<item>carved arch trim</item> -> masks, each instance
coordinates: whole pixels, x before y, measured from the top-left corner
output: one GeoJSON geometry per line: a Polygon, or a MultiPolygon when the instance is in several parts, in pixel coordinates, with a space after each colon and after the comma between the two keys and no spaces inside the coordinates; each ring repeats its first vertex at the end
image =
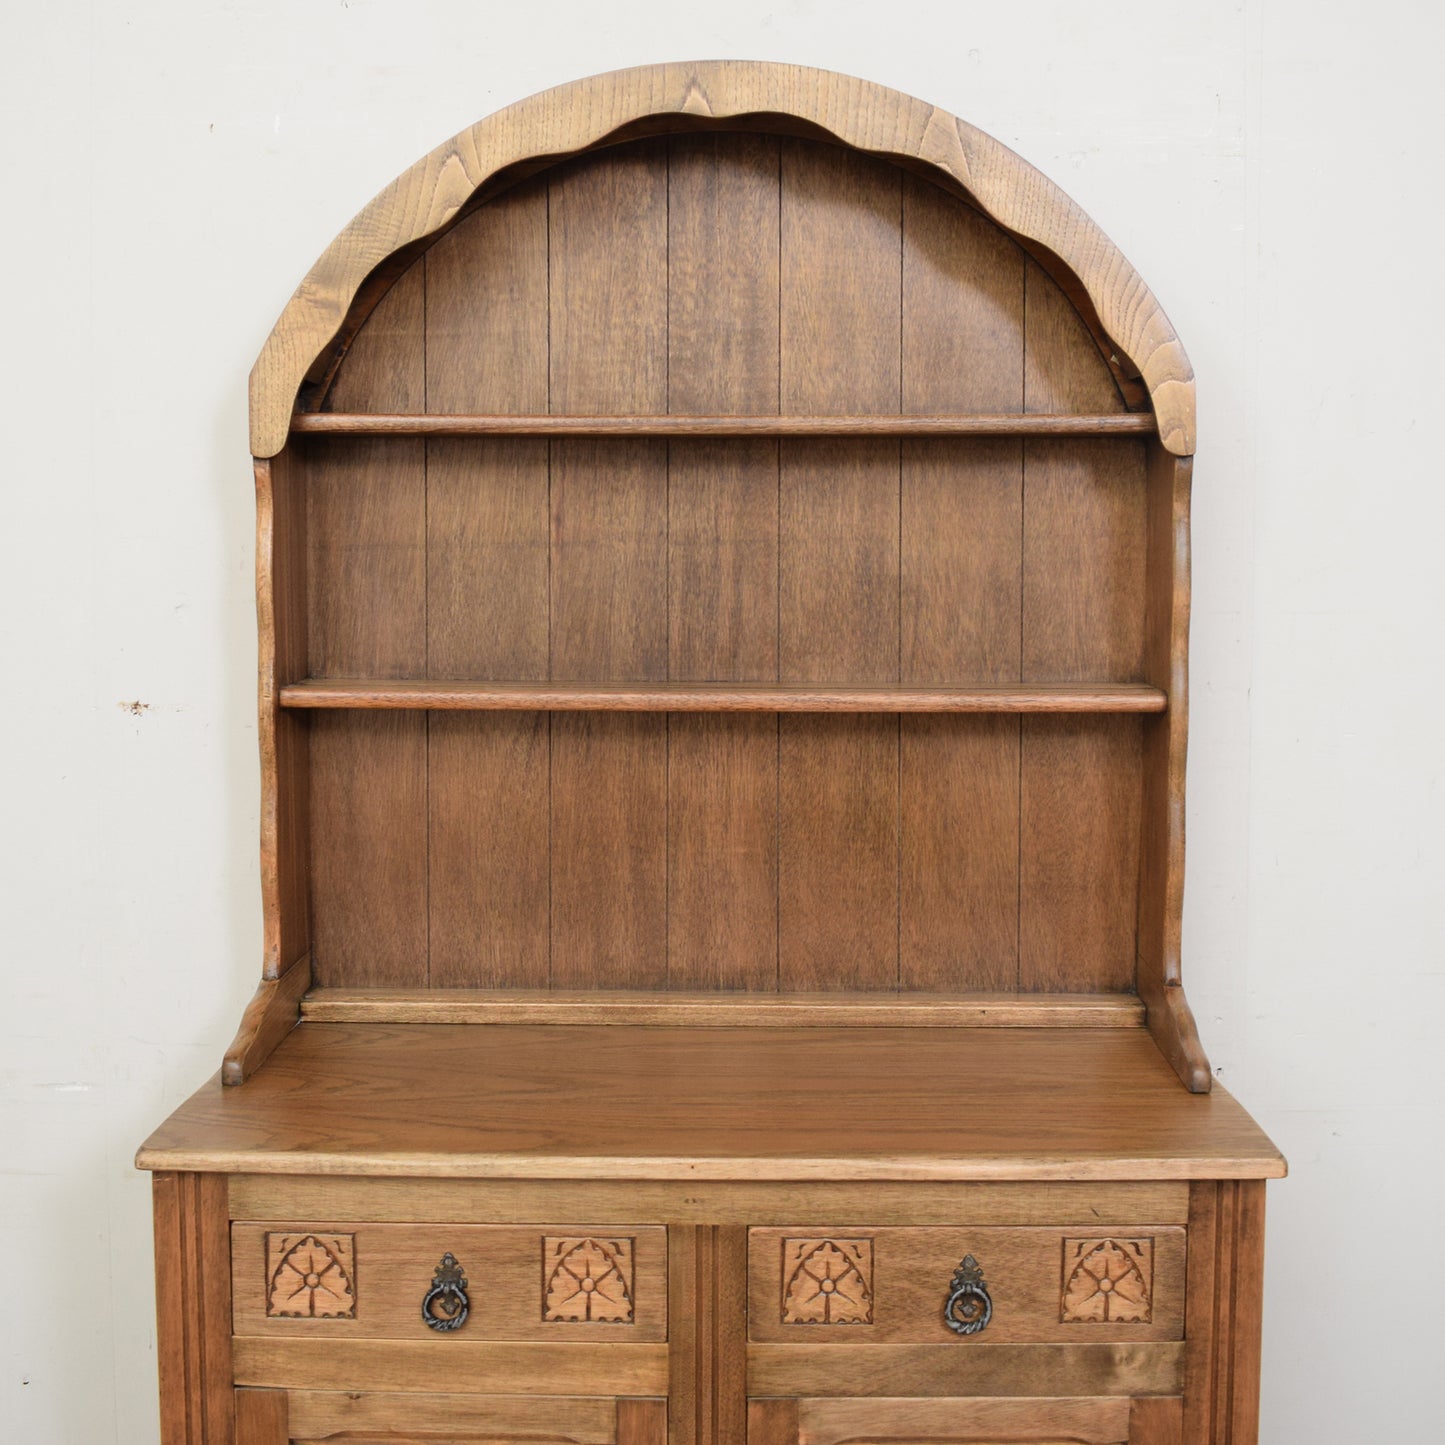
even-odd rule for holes
{"type": "Polygon", "coordinates": [[[801,125],[857,149],[899,162],[966,192],[984,213],[1033,250],[1045,266],[1055,256],[1086,299],[1127,367],[1148,389],[1164,447],[1178,455],[1191,455],[1195,447],[1195,393],[1192,369],[1171,323],[1143,280],[1101,229],[1054,183],[994,138],[944,111],[881,85],[827,71],[770,62],[722,61],[654,65],[604,74],[548,90],[506,107],[440,145],[389,185],[338,235],[305,277],[272,330],[250,376],[251,444],[256,457],[272,457],[284,447],[302,383],[320,376],[364,283],[390,258],[416,249],[461,217],[482,186],[505,172],[518,174],[621,139],[758,118],[778,129],[801,125]]]}

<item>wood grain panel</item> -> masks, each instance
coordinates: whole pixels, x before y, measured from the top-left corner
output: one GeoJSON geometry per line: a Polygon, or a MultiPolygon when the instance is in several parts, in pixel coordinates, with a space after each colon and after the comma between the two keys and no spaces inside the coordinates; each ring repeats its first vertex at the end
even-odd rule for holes
{"type": "MultiPolygon", "coordinates": [[[[729,135],[673,138],[669,182],[669,405],[672,410],[708,413],[775,413],[778,402],[778,306],[779,157],[776,137],[729,135]]],[[[777,726],[775,718],[673,717],[669,726],[669,987],[772,989],[777,979],[777,726]]],[[[669,445],[669,677],[683,680],[768,682],[777,678],[778,455],[775,441],[676,441],[669,445]]]]}
{"type": "MultiPolygon", "coordinates": [[[[894,988],[897,982],[897,722],[889,718],[845,720],[788,717],[780,721],[780,850],[779,975],[783,989],[894,988]]],[[[780,370],[781,408],[826,414],[900,410],[901,174],[863,157],[798,141],[782,142],[780,370]]],[[[898,681],[898,443],[856,440],[847,442],[787,441],[781,444],[779,662],[782,681],[898,681]]]]}
{"type": "Polygon", "coordinates": [[[294,1440],[306,1441],[303,1433],[291,1434],[289,1414],[289,1394],[285,1390],[243,1389],[234,1390],[234,1429],[237,1445],[291,1445],[294,1440]]]}
{"type": "MultiPolygon", "coordinates": [[[[1022,726],[1021,794],[1020,979],[1023,989],[1132,988],[1135,974],[1141,771],[1140,731],[1136,725],[1029,719],[1022,726]]],[[[1144,444],[1110,439],[1069,444],[1033,439],[1024,442],[1023,678],[1030,681],[1071,679],[1127,681],[1143,677],[1147,526],[1144,444]]],[[[1028,411],[1122,410],[1117,388],[1078,315],[1057,288],[1032,261],[1026,271],[1027,308],[1025,404],[1028,411]]]]}
{"type": "Polygon", "coordinates": [[[637,410],[661,413],[667,410],[667,141],[632,144],[567,164],[552,172],[549,186],[551,362],[550,411],[571,414],[603,414],[637,410]]]}
{"type": "Polygon", "coordinates": [[[698,1445],[704,1408],[700,1365],[702,1352],[707,1346],[704,1313],[710,1303],[706,1293],[708,1279],[703,1267],[703,1252],[713,1232],[711,1225],[679,1225],[668,1229],[669,1344],[668,1439],[671,1445],[698,1445]]]}
{"type": "MultiPolygon", "coordinates": [[[[667,165],[665,143],[643,143],[573,164],[555,172],[550,185],[550,408],[566,412],[666,411],[667,389],[667,165]]],[[[660,442],[580,440],[552,443],[552,676],[558,679],[641,680],[666,677],[666,448],[660,442]]]]}
{"type": "Polygon", "coordinates": [[[779,987],[785,991],[890,990],[898,985],[898,722],[896,716],[829,716],[811,718],[790,716],[779,719],[779,987]]]}
{"type": "MultiPolygon", "coordinates": [[[[311,729],[313,976],[316,981],[360,985],[424,983],[426,976],[426,796],[425,719],[315,719],[311,729]]],[[[425,607],[425,465],[421,441],[329,439],[308,457],[308,582],[310,590],[309,667],[313,676],[421,677],[426,669],[425,607]]],[[[424,405],[424,271],[417,264],[393,286],[358,336],[335,382],[332,399],[342,406],[424,405]]]]}
{"type": "Polygon", "coordinates": [[[1019,946],[1019,720],[1014,718],[960,718],[941,716],[901,717],[899,906],[899,971],[902,988],[920,990],[1007,990],[1017,985],[1019,946]]]}
{"type": "Polygon", "coordinates": [[[668,412],[710,415],[777,413],[778,407],[779,312],[779,138],[760,134],[675,135],[669,142],[668,239],[668,412]]]}
{"type": "Polygon", "coordinates": [[[485,119],[439,146],[367,206],[315,264],[271,334],[251,376],[252,450],[270,457],[283,446],[298,384],[336,337],[338,317],[345,316],[343,343],[367,313],[364,281],[382,259],[447,225],[471,197],[516,163],[541,155],[571,155],[609,142],[626,126],[643,122],[656,129],[695,127],[700,114],[714,120],[775,114],[793,117],[786,129],[815,129],[848,147],[883,153],[914,170],[968,190],[973,203],[1008,229],[1056,256],[1073,276],[1101,347],[1122,348],[1121,372],[1132,362],[1142,374],[1171,452],[1188,455],[1195,445],[1193,372],[1173,329],[1142,280],[1094,222],[1035,169],[976,128],[916,99],[837,73],[764,62],[716,61],[641,67],[582,80],[532,97],[485,119]]]}
{"type": "Polygon", "coordinates": [[[230,1300],[225,1178],[213,1174],[158,1172],[152,1182],[156,1280],[157,1359],[160,1388],[162,1445],[232,1445],[230,1300]]]}
{"type": "Polygon", "coordinates": [[[667,719],[663,716],[627,714],[570,714],[554,716],[551,727],[552,816],[552,983],[559,988],[666,988],[667,979],[666,830],[667,719]]]}
{"type": "MultiPolygon", "coordinates": [[[[630,1225],[639,1220],[669,1223],[772,1224],[836,1228],[840,1220],[868,1219],[877,1225],[971,1224],[1005,1226],[1056,1224],[1061,1219],[1146,1220],[1156,1224],[1184,1224],[1189,1218],[1189,1186],[1184,1183],[888,1183],[767,1183],[751,1181],[716,1184],[699,1194],[686,1183],[574,1179],[566,1195],[575,1214],[605,1225],[630,1225]]],[[[555,1186],[545,1181],[316,1177],[241,1174],[230,1179],[230,1217],[251,1220],[305,1217],[364,1219],[389,1222],[480,1223],[544,1217],[556,1206],[555,1186]]]]}
{"type": "MultiPolygon", "coordinates": [[[[590,717],[554,718],[552,730],[552,976],[558,986],[664,986],[666,981],[666,724],[663,718],[590,717]]],[[[665,143],[635,146],[565,168],[550,183],[551,409],[569,411],[665,410],[667,357],[667,165],[665,143]]],[[[655,441],[560,441],[552,444],[552,584],[551,669],[554,679],[646,680],[667,676],[666,445],[655,441]]]]}
{"type": "Polygon", "coordinates": [[[1055,413],[1074,412],[1100,414],[1123,412],[1126,408],[1113,377],[1073,303],[1035,261],[1028,259],[1025,264],[1025,297],[1027,340],[1024,362],[1024,410],[1031,413],[1055,413]]]}
{"type": "Polygon", "coordinates": [[[493,1342],[466,1339],[413,1341],[280,1339],[237,1336],[232,1343],[237,1382],[299,1390],[391,1391],[420,1393],[455,1392],[474,1385],[479,1399],[494,1394],[614,1395],[661,1396],[667,1389],[667,1346],[658,1344],[560,1344],[493,1342]]]}
{"type": "Polygon", "coordinates": [[[616,1445],[668,1445],[667,1401],[663,1399],[619,1399],[616,1403],[616,1445]]]}
{"type": "Polygon", "coordinates": [[[795,1399],[749,1399],[748,1404],[746,1445],[800,1445],[799,1401],[795,1399]]]}
{"type": "Polygon", "coordinates": [[[1131,1402],[1129,1425],[1128,1445],[1182,1445],[1183,1415],[1183,1399],[1179,1397],[1161,1397],[1138,1397],[1131,1402]]]}
{"type": "MultiPolygon", "coordinates": [[[[428,732],[429,978],[434,986],[546,987],[548,980],[549,723],[545,715],[525,714],[513,720],[433,717],[428,732]]],[[[430,677],[545,681],[549,675],[549,492],[547,443],[540,439],[428,441],[428,673],[430,677]]],[[[480,407],[498,414],[546,412],[548,393],[548,199],[546,182],[536,180],[498,197],[476,211],[427,252],[427,409],[444,413],[480,407]]]]}
{"type": "Polygon", "coordinates": [[[544,176],[505,191],[471,213],[426,251],[426,412],[433,413],[539,414],[548,411],[548,179],[544,176]]]}
{"type": "Polygon", "coordinates": [[[613,682],[660,680],[667,676],[667,443],[656,441],[559,441],[552,444],[551,497],[551,668],[553,679],[613,682]]]}
{"type": "Polygon", "coordinates": [[[310,950],[309,732],[303,722],[279,707],[281,688],[304,677],[307,665],[307,491],[304,460],[290,448],[270,461],[255,462],[257,509],[258,716],[261,763],[261,867],[264,939],[263,979],[278,979],[310,950]]]}
{"type": "MultiPolygon", "coordinates": [[[[1097,1343],[1183,1339],[1185,1230],[1142,1220],[1108,1218],[1101,1220],[1056,1219],[1048,1229],[1004,1229],[981,1227],[876,1229],[856,1224],[821,1230],[792,1225],[749,1230],[749,1338],[756,1342],[867,1347],[901,1343],[974,1345],[950,1332],[942,1316],[952,1277],[966,1255],[974,1255],[983,1270],[994,1307],[993,1318],[976,1343],[1097,1343]],[[1103,1243],[1107,1238],[1137,1246],[1137,1274],[1123,1280],[1120,1289],[1136,1280],[1128,1306],[1120,1293],[1114,1318],[1066,1323],[1063,1301],[1071,1240],[1103,1243]],[[839,1324],[822,1319],[815,1280],[828,1266],[808,1262],[816,1246],[847,1245],[862,1262],[839,1286],[855,1301],[866,1291],[866,1308],[845,1307],[839,1324]]],[[[840,1247],[835,1256],[834,1283],[849,1258],[840,1247]]]]}
{"type": "Polygon", "coordinates": [[[788,1445],[856,1445],[863,1441],[928,1441],[940,1445],[971,1445],[978,1440],[1000,1445],[1009,1442],[1033,1445],[1134,1445],[1130,1430],[1130,1401],[1123,1399],[972,1399],[965,1401],[929,1399],[811,1399],[797,1402],[800,1431],[788,1445]]]}
{"type": "Polygon", "coordinates": [[[294,1439],[308,1443],[338,1436],[345,1440],[407,1440],[423,1417],[428,1432],[449,1432],[458,1439],[474,1438],[480,1426],[502,1441],[557,1438],[558,1445],[631,1445],[616,1429],[618,1404],[610,1399],[573,1399],[490,1396],[432,1393],[423,1401],[408,1393],[305,1391],[290,1393],[290,1423],[294,1439]]]}
{"type": "Polygon", "coordinates": [[[319,713],[312,721],[311,807],[313,831],[313,982],[354,987],[425,985],[427,974],[426,716],[406,713],[319,713]]]}
{"type": "Polygon", "coordinates": [[[429,984],[436,988],[547,988],[550,980],[549,930],[550,828],[548,801],[551,720],[545,713],[491,714],[436,713],[428,717],[429,984]]]}
{"type": "MultiPolygon", "coordinates": [[[[900,982],[905,989],[1008,988],[1017,981],[1019,726],[1011,720],[962,721],[907,717],[900,719],[900,982]]],[[[904,683],[1009,682],[1021,677],[1022,443],[906,440],[902,445],[901,540],[901,676],[904,683]]],[[[927,182],[908,177],[903,188],[903,409],[908,412],[1023,411],[1024,259],[1017,246],[988,221],[927,182]]]]}
{"type": "Polygon", "coordinates": [[[1169,711],[1142,732],[1141,855],[1138,931],[1138,991],[1147,1005],[1150,1030],[1188,1088],[1207,1093],[1213,1078],[1182,983],[1181,943],[1185,844],[1185,779],[1188,727],[1188,637],[1190,606],[1190,504],[1192,459],[1175,458],[1155,443],[1149,446],[1148,504],[1149,550],[1145,673],[1169,693],[1169,711]]]}
{"type": "MultiPolygon", "coordinates": [[[[307,452],[308,505],[309,669],[312,676],[423,676],[425,667],[425,471],[423,443],[417,440],[333,438],[307,452]]],[[[383,406],[424,409],[424,273],[416,265],[391,288],[356,340],[336,381],[333,398],[339,405],[363,410],[383,406]]]]}
{"type": "Polygon", "coordinates": [[[1025,495],[1024,507],[1023,678],[1027,681],[1136,681],[1143,680],[1147,538],[1144,443],[1135,440],[1105,439],[1071,443],[1031,438],[1024,443],[1025,495]]]}
{"type": "Polygon", "coordinates": [[[677,714],[668,718],[668,987],[675,989],[775,990],[778,982],[778,875],[777,788],[778,720],[772,717],[677,714]]]}
{"type": "Polygon", "coordinates": [[[1136,954],[1141,745],[1138,720],[1081,718],[1024,718],[1021,810],[1020,983],[1023,990],[1125,990],[1133,987],[1136,954]]]}
{"type": "Polygon", "coordinates": [[[973,413],[930,415],[710,415],[702,414],[538,415],[370,413],[307,412],[292,417],[292,435],[370,435],[448,437],[459,436],[729,438],[838,437],[960,438],[1044,436],[1156,436],[1155,419],[1148,413],[1071,414],[973,413]]]}
{"type": "Polygon", "coordinates": [[[139,1167],[447,1178],[843,1181],[1117,1181],[1280,1177],[1284,1167],[1277,1150],[1222,1087],[1200,1096],[1186,1091],[1143,1029],[974,1029],[963,1047],[956,1029],[711,1029],[702,1027],[375,1025],[305,1023],[289,1035],[244,1090],[205,1086],[139,1151],[139,1167]]]}
{"type": "MultiPolygon", "coordinates": [[[[481,1225],[391,1224],[318,1219],[313,1213],[299,1220],[234,1224],[231,1232],[232,1286],[235,1334],[259,1337],[320,1340],[369,1339],[447,1343],[423,1322],[421,1304],[444,1252],[452,1253],[464,1271],[472,1307],[460,1339],[570,1343],[649,1343],[667,1339],[666,1231],[632,1223],[607,1227],[589,1223],[481,1225]],[[352,1318],[288,1318],[271,1313],[270,1300],[276,1236],[289,1243],[312,1234],[344,1236],[352,1242],[352,1318]],[[543,1249],[547,1238],[580,1241],[593,1237],[610,1250],[631,1306],[629,1319],[548,1318],[549,1274],[557,1261],[543,1249]]],[[[603,1278],[603,1265],[593,1263],[598,1278],[603,1278]]]]}
{"type": "Polygon", "coordinates": [[[946,1345],[879,1345],[866,1350],[843,1345],[809,1345],[751,1344],[748,1350],[750,1389],[759,1395],[835,1396],[839,1397],[910,1396],[968,1397],[973,1395],[1064,1396],[1125,1396],[1137,1393],[1177,1395],[1181,1390],[1183,1345],[1172,1342],[1123,1345],[991,1345],[957,1341],[946,1345]]]}

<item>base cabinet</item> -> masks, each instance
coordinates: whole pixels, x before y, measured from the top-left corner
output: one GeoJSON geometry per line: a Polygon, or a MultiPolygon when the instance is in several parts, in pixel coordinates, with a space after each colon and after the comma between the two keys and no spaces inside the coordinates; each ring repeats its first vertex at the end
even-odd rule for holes
{"type": "Polygon", "coordinates": [[[1238,1445],[1255,1445],[1263,1184],[1228,1181],[1165,1185],[978,1185],[959,1190],[810,1186],[677,1186],[676,1191],[489,1183],[384,1188],[346,1179],[268,1183],[216,1175],[156,1175],[163,1445],[526,1445],[1238,1445]],[[564,1197],[580,1212],[559,1222],[535,1206],[564,1197]],[[883,1223],[851,1223],[869,1203],[883,1223]]]}

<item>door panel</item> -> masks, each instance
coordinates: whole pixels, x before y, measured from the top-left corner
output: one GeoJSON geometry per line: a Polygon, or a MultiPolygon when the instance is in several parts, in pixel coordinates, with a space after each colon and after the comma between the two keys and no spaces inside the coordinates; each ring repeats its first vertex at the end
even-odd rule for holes
{"type": "Polygon", "coordinates": [[[614,1399],[503,1397],[240,1389],[235,1392],[236,1445],[316,1445],[334,1439],[347,1445],[410,1445],[417,1440],[429,1445],[564,1445],[666,1445],[666,1402],[661,1399],[614,1399]]]}

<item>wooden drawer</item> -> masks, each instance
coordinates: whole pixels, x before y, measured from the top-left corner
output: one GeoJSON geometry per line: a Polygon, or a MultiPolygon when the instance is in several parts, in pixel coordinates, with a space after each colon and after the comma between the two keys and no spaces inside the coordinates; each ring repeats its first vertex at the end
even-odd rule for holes
{"type": "Polygon", "coordinates": [[[758,1343],[827,1345],[978,1344],[1085,1344],[1180,1340],[1183,1336],[1185,1230],[1174,1226],[1109,1228],[1083,1223],[1049,1228],[975,1227],[883,1228],[754,1228],[749,1231],[749,1337],[758,1343]],[[945,1321],[945,1308],[962,1262],[972,1255],[992,1306],[986,1327],[971,1336],[955,1333],[945,1321]]]}
{"type": "MultiPolygon", "coordinates": [[[[666,1230],[658,1226],[627,1228],[566,1225],[423,1225],[356,1223],[239,1222],[232,1225],[233,1317],[235,1334],[349,1339],[643,1342],[661,1342],[667,1339],[666,1230]],[[430,1326],[423,1320],[423,1302],[436,1283],[441,1262],[449,1253],[464,1278],[468,1307],[464,1323],[454,1329],[430,1326]]],[[[432,1306],[437,1325],[456,1312],[457,1294],[444,1288],[432,1306]]]]}
{"type": "Polygon", "coordinates": [[[387,1224],[267,1222],[232,1223],[233,1376],[236,1384],[293,1390],[660,1398],[668,1392],[666,1229],[654,1226],[387,1224]],[[465,1320],[454,1328],[434,1328],[422,1320],[423,1305],[446,1255],[451,1255],[468,1300],[465,1320]]]}

